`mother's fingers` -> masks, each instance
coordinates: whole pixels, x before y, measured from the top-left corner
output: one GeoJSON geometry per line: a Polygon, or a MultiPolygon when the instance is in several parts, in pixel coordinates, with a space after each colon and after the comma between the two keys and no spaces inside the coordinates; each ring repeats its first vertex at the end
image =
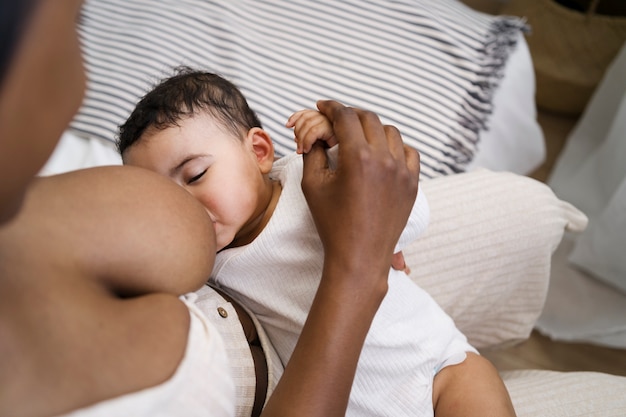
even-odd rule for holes
{"type": "MultiPolygon", "coordinates": [[[[366,141],[377,151],[388,151],[390,144],[386,129],[381,122],[377,114],[373,112],[360,109],[355,109],[361,123],[364,133],[366,141]]],[[[400,136],[398,131],[398,133],[398,139],[400,136]]]]}
{"type": "Polygon", "coordinates": [[[319,100],[317,104],[318,109],[323,115],[327,117],[332,125],[337,142],[341,144],[345,148],[354,144],[359,147],[366,139],[362,124],[356,109],[345,106],[338,102],[331,100],[319,100]]]}
{"type": "Polygon", "coordinates": [[[328,158],[323,145],[316,141],[311,147],[310,151],[304,154],[303,155],[303,170],[302,187],[306,195],[308,191],[326,182],[329,174],[330,174],[328,158]]]}
{"type": "Polygon", "coordinates": [[[355,150],[359,148],[361,153],[369,147],[374,153],[386,160],[390,154],[398,167],[407,167],[411,177],[419,177],[420,160],[418,151],[405,145],[398,129],[393,126],[383,125],[377,115],[372,112],[345,106],[335,101],[329,100],[320,100],[317,104],[319,111],[326,116],[332,124],[337,142],[343,144],[339,149],[340,155],[345,152],[350,153],[351,148],[355,150]]]}
{"type": "Polygon", "coordinates": [[[384,132],[384,136],[383,136],[386,140],[386,145],[389,151],[395,160],[402,162],[404,165],[405,157],[406,157],[405,150],[405,146],[400,133],[396,127],[388,125],[383,126],[384,132]]]}
{"type": "Polygon", "coordinates": [[[420,156],[419,152],[415,149],[403,143],[404,158],[407,167],[409,171],[413,174],[417,176],[419,182],[420,164],[420,156]]]}
{"type": "Polygon", "coordinates": [[[385,139],[385,130],[377,114],[364,110],[345,106],[335,101],[329,100],[320,100],[317,104],[318,110],[327,117],[333,126],[336,138],[338,143],[343,143],[344,147],[364,141],[371,145],[375,150],[384,150],[389,149],[385,139]]]}
{"type": "Polygon", "coordinates": [[[317,102],[318,110],[327,117],[332,125],[338,143],[342,143],[344,147],[364,141],[380,152],[388,150],[393,155],[396,160],[404,160],[404,150],[403,143],[400,132],[394,127],[382,124],[377,114],[373,112],[361,109],[344,106],[343,104],[332,100],[321,100],[317,102]]]}
{"type": "Polygon", "coordinates": [[[412,174],[417,174],[419,177],[420,165],[420,156],[417,150],[405,144],[402,139],[401,134],[397,128],[389,125],[385,125],[384,128],[389,150],[395,160],[401,165],[405,165],[412,174]]]}
{"type": "Polygon", "coordinates": [[[319,101],[318,108],[332,123],[339,146],[339,152],[336,171],[329,169],[323,147],[318,144],[304,158],[304,173],[302,187],[326,252],[342,251],[344,247],[359,248],[365,260],[373,256],[390,256],[406,223],[417,194],[419,174],[419,157],[416,151],[404,146],[400,133],[396,128],[383,125],[374,113],[346,107],[334,101],[319,101]],[[374,240],[362,239],[366,235],[376,236],[374,240]]]}

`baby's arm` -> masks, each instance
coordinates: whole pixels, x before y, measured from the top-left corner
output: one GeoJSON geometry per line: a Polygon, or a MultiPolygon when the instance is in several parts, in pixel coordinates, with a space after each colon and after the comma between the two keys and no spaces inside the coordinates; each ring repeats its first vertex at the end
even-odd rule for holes
{"type": "Polygon", "coordinates": [[[286,123],[286,127],[294,129],[294,133],[297,146],[297,154],[308,153],[315,142],[319,140],[326,142],[329,148],[337,144],[332,126],[329,120],[323,114],[316,110],[310,109],[305,109],[292,114],[286,123]]]}

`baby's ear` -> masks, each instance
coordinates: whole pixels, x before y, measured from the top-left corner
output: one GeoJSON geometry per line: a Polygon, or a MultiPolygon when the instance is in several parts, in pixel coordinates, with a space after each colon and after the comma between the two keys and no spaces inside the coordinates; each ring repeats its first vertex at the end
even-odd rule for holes
{"type": "Polygon", "coordinates": [[[266,174],[270,172],[274,161],[274,150],[273,143],[269,134],[261,128],[255,127],[249,130],[247,134],[247,139],[251,145],[262,173],[266,174]]]}

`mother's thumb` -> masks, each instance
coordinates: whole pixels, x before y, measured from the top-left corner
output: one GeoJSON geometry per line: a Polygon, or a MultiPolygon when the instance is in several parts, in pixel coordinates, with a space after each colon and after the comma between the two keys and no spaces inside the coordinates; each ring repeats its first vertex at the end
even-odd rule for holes
{"type": "Polygon", "coordinates": [[[322,142],[315,142],[309,152],[303,155],[303,186],[308,183],[317,182],[324,176],[325,176],[329,166],[328,163],[328,158],[325,152],[326,148],[322,142]]]}

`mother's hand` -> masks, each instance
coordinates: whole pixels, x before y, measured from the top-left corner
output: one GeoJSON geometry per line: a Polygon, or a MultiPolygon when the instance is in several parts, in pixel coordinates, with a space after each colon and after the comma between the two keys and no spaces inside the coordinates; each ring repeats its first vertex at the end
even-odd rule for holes
{"type": "Polygon", "coordinates": [[[375,113],[367,111],[346,107],[334,101],[319,101],[318,108],[331,122],[339,145],[337,167],[335,171],[328,168],[327,158],[322,146],[315,146],[310,153],[304,155],[304,173],[302,186],[327,256],[336,252],[343,253],[346,260],[356,262],[369,268],[378,267],[388,270],[392,260],[392,252],[406,223],[417,194],[419,174],[419,153],[404,144],[399,132],[395,127],[383,125],[375,113]]]}
{"type": "Polygon", "coordinates": [[[370,112],[349,108],[332,101],[320,101],[317,108],[332,122],[339,149],[338,162],[335,170],[329,169],[326,154],[322,146],[316,145],[304,158],[304,172],[302,186],[324,247],[324,266],[319,287],[300,337],[283,375],[261,416],[344,416],[360,353],[371,323],[387,291],[387,278],[394,248],[405,225],[417,194],[419,170],[419,157],[417,152],[404,146],[397,128],[382,125],[377,116],[370,112]]]}

